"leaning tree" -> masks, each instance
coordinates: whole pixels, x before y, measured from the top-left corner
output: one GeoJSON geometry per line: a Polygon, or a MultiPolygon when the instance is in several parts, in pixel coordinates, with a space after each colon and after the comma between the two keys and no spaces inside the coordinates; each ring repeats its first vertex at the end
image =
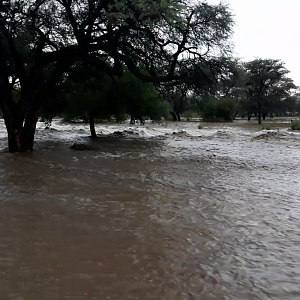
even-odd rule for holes
{"type": "Polygon", "coordinates": [[[231,35],[233,23],[231,12],[225,4],[214,5],[208,4],[204,1],[171,0],[21,0],[0,0],[0,104],[8,134],[9,152],[32,151],[36,125],[43,103],[52,98],[52,93],[63,77],[67,76],[69,68],[79,60],[88,60],[108,75],[122,75],[124,64],[134,76],[144,81],[159,82],[168,82],[183,77],[182,68],[186,59],[197,61],[207,61],[212,57],[230,51],[229,39],[231,35]]]}

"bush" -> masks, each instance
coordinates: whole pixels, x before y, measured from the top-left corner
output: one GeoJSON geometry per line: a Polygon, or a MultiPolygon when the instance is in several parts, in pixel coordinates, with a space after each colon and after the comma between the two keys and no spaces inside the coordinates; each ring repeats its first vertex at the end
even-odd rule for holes
{"type": "Polygon", "coordinates": [[[292,120],[291,129],[294,130],[300,130],[300,120],[294,120],[293,122],[292,120]]]}
{"type": "Polygon", "coordinates": [[[217,121],[216,112],[216,104],[214,103],[205,103],[203,107],[203,110],[201,114],[203,121],[209,122],[213,122],[217,121]]]}
{"type": "Polygon", "coordinates": [[[228,121],[230,122],[234,120],[236,108],[235,110],[235,104],[232,100],[228,99],[223,99],[225,100],[219,100],[217,103],[217,118],[223,121],[228,121]]]}
{"type": "Polygon", "coordinates": [[[200,123],[198,126],[198,129],[202,129],[203,127],[200,123]]]}
{"type": "Polygon", "coordinates": [[[211,102],[204,103],[203,107],[202,116],[202,117],[204,121],[213,122],[231,122],[233,121],[235,116],[236,106],[234,102],[232,100],[228,99],[221,99],[223,100],[219,100],[211,102]]]}

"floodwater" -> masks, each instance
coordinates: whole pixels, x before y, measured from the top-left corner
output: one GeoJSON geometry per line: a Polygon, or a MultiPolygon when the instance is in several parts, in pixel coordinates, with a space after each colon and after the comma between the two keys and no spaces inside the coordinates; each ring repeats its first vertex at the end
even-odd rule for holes
{"type": "MultiPolygon", "coordinates": [[[[234,126],[209,126],[199,130],[196,123],[170,124],[148,124],[144,126],[113,125],[99,125],[96,130],[104,136],[91,143],[87,137],[89,131],[86,125],[69,125],[54,121],[53,130],[43,130],[43,124],[39,124],[34,153],[24,154],[10,154],[2,150],[0,157],[0,300],[93,300],[112,299],[187,300],[300,299],[300,135],[281,129],[275,137],[258,140],[251,139],[265,132],[234,126]],[[76,151],[69,148],[74,142],[87,143],[94,147],[92,151],[76,151]],[[104,135],[128,129],[126,137],[104,135]]],[[[5,128],[0,123],[0,150],[6,147],[5,128]]]]}

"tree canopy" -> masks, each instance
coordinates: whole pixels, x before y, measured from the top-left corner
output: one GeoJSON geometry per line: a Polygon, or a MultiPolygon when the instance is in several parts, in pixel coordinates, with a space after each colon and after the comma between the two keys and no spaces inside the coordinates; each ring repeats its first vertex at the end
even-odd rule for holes
{"type": "Polygon", "coordinates": [[[281,60],[273,59],[255,59],[255,60],[245,63],[245,68],[247,75],[247,80],[246,84],[247,90],[247,97],[251,102],[255,101],[257,105],[258,121],[261,125],[262,116],[267,114],[270,110],[272,104],[275,105],[285,100],[291,96],[291,92],[297,88],[291,79],[286,76],[289,72],[285,67],[283,62],[281,60]]]}
{"type": "Polygon", "coordinates": [[[32,150],[36,122],[45,99],[51,97],[51,92],[68,72],[71,66],[80,60],[88,61],[99,68],[105,75],[121,76],[125,67],[136,77],[143,81],[158,82],[166,82],[183,79],[190,71],[189,66],[200,62],[209,65],[218,55],[225,55],[231,51],[230,37],[232,33],[233,21],[231,12],[225,4],[212,5],[203,1],[171,0],[160,0],[156,1],[144,0],[127,1],[107,0],[102,1],[94,0],[0,0],[0,104],[8,131],[9,149],[14,152],[32,150]],[[15,89],[21,90],[17,99],[12,96],[15,89]]]}

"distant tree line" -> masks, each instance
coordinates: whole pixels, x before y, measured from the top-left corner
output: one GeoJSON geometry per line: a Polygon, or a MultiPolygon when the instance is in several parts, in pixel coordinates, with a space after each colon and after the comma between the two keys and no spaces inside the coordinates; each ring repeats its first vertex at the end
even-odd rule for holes
{"type": "Polygon", "coordinates": [[[218,80],[213,83],[207,90],[200,92],[194,91],[187,101],[186,110],[191,113],[196,112],[206,121],[233,121],[236,117],[245,118],[249,120],[253,117],[257,117],[259,125],[268,115],[270,118],[289,115],[294,116],[300,115],[300,98],[299,89],[294,83],[292,79],[287,76],[289,72],[281,60],[273,59],[257,59],[247,62],[242,62],[236,59],[231,59],[228,65],[228,73],[222,73],[218,80]]]}

